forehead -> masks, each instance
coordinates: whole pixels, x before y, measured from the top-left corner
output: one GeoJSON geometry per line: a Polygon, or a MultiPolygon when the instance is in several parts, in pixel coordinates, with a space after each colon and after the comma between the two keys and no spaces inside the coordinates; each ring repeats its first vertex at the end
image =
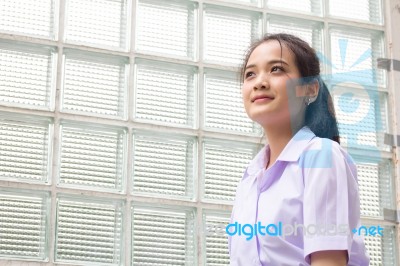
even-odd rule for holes
{"type": "Polygon", "coordinates": [[[259,45],[254,49],[249,58],[247,65],[252,64],[256,64],[261,61],[262,62],[282,59],[288,63],[289,65],[294,64],[294,55],[292,51],[288,49],[283,42],[281,47],[280,43],[276,40],[270,40],[265,42],[264,42],[259,45]]]}

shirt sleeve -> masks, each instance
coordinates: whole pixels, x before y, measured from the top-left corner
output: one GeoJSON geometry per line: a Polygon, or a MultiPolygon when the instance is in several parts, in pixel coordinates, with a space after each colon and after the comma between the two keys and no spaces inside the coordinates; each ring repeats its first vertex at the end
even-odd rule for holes
{"type": "Polygon", "coordinates": [[[303,206],[304,232],[304,257],[306,262],[310,263],[310,255],[314,252],[328,250],[347,250],[350,261],[350,252],[353,240],[352,229],[357,228],[360,222],[360,205],[357,180],[357,173],[355,164],[351,158],[339,144],[328,139],[317,138],[303,154],[300,159],[304,181],[304,201],[303,206]]]}

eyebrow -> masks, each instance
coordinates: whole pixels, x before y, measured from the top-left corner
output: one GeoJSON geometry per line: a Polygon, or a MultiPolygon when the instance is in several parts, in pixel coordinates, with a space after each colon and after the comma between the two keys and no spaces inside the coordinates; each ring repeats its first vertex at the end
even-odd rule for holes
{"type": "MultiPolygon", "coordinates": [[[[289,64],[282,60],[272,60],[268,62],[267,65],[269,65],[277,63],[282,63],[288,66],[289,66],[289,64]]],[[[245,70],[249,68],[255,67],[257,65],[255,64],[250,64],[249,66],[248,64],[245,68],[245,70]]]]}

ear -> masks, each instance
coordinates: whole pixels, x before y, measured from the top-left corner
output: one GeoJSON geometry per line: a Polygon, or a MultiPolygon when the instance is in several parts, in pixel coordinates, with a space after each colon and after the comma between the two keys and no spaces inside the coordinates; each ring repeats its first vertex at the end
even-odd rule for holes
{"type": "Polygon", "coordinates": [[[319,91],[319,82],[316,80],[314,80],[314,81],[307,85],[306,94],[308,96],[315,99],[318,95],[319,91]]]}

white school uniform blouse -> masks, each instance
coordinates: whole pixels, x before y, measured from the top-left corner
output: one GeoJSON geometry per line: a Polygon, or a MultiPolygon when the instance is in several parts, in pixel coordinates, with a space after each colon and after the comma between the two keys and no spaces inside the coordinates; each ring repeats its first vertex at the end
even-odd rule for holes
{"type": "MultiPolygon", "coordinates": [[[[248,224],[253,226],[259,222],[264,226],[271,224],[276,225],[269,228],[270,235],[263,231],[255,233],[251,239],[246,240],[246,235],[237,233],[229,237],[230,266],[237,266],[265,265],[278,266],[310,265],[310,254],[317,251],[330,250],[347,250],[349,257],[348,265],[364,266],[369,265],[369,259],[364,246],[363,237],[352,233],[351,230],[360,227],[360,206],[356,167],[353,161],[346,151],[335,142],[328,139],[316,137],[314,133],[307,127],[302,127],[290,141],[281,153],[276,161],[269,169],[265,171],[265,164],[268,160],[269,154],[269,145],[265,146],[249,164],[240,183],[237,188],[235,201],[231,217],[231,224],[235,223],[243,225],[248,224]],[[288,225],[302,224],[306,229],[296,235],[294,233],[285,237],[273,235],[278,227],[279,222],[281,226],[288,225]],[[320,226],[321,230],[326,226],[336,226],[336,230],[314,232],[316,226],[320,226]],[[339,228],[344,225],[349,227],[349,233],[344,233],[339,228]]],[[[233,227],[229,232],[234,233],[233,227]]],[[[285,232],[290,232],[288,227],[285,232]]]]}

